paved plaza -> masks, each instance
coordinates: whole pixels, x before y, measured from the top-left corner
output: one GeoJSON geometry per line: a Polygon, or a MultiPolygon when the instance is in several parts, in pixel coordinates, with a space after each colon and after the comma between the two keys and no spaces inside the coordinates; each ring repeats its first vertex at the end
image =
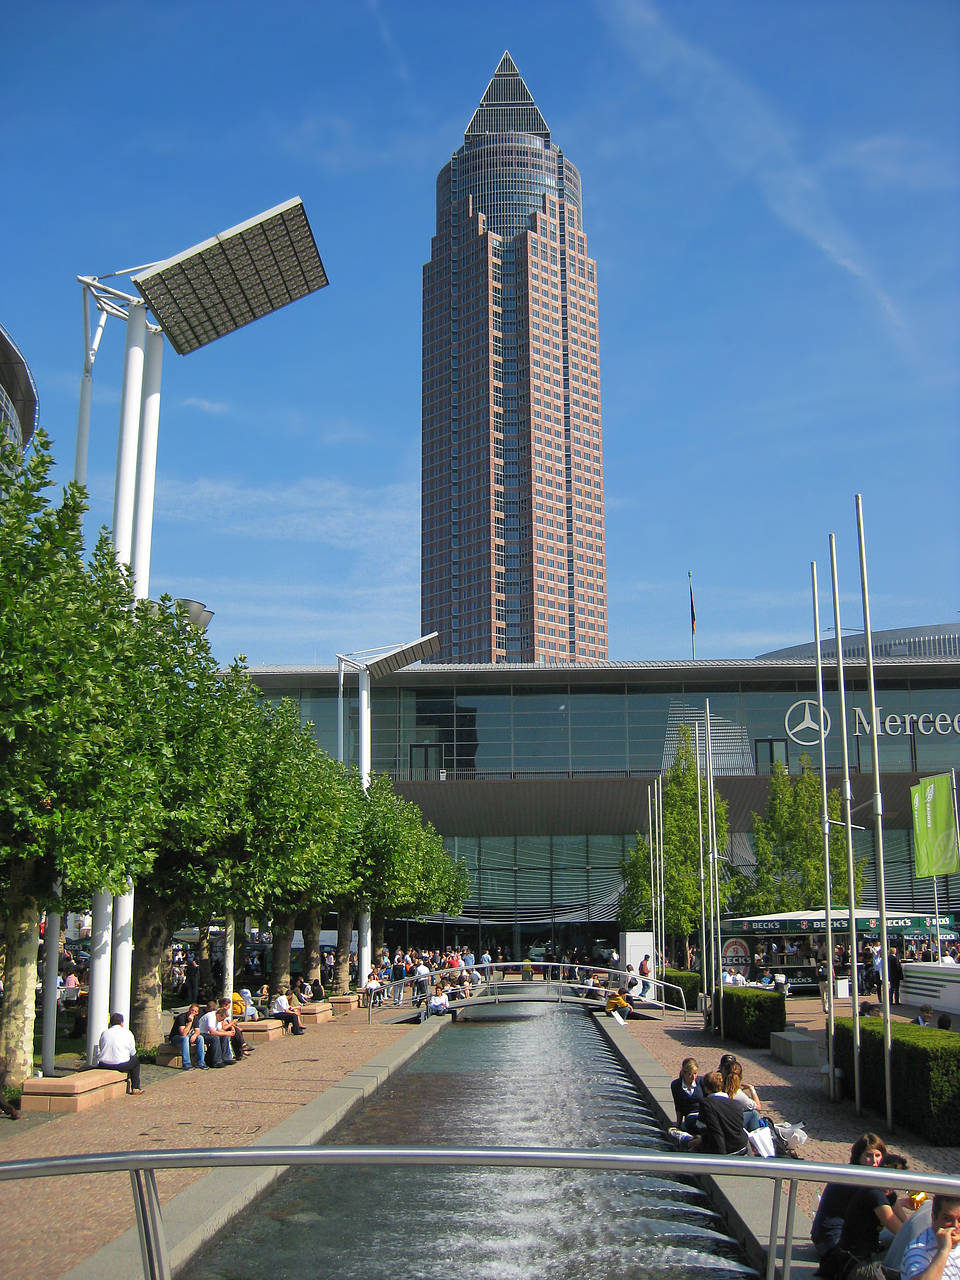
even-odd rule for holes
{"type": "MultiPolygon", "coordinates": [[[[238,1146],[255,1144],[284,1121],[294,1129],[306,1106],[400,1041],[412,1029],[406,1024],[368,1025],[366,1011],[354,1010],[296,1036],[260,1045],[251,1057],[228,1070],[184,1073],[166,1068],[145,1067],[143,1096],[119,1099],[78,1114],[55,1117],[25,1116],[17,1123],[0,1116],[0,1161],[79,1153],[194,1146],[238,1146]]],[[[0,1251],[0,1280],[56,1280],[136,1224],[128,1174],[119,1174],[0,1183],[3,1247],[0,1251]]],[[[880,1116],[868,1112],[858,1119],[850,1102],[832,1103],[823,1092],[820,1066],[796,1067],[775,1060],[769,1052],[731,1046],[744,1066],[745,1080],[756,1086],[768,1113],[776,1120],[803,1121],[811,1138],[802,1151],[808,1160],[845,1163],[852,1141],[865,1129],[876,1130],[917,1169],[960,1175],[960,1153],[951,1148],[936,1148],[907,1134],[887,1132],[880,1116]]],[[[683,1057],[695,1056],[704,1070],[715,1067],[723,1047],[696,1016],[667,1015],[663,1020],[629,1021],[627,1030],[666,1071],[675,1074],[683,1057]]],[[[825,1022],[818,999],[790,999],[787,1020],[819,1034],[825,1022]]],[[[164,1202],[200,1178],[216,1176],[198,1172],[160,1173],[157,1182],[164,1202]]],[[[819,1186],[801,1183],[799,1207],[812,1217],[819,1186]]],[[[897,1016],[910,1017],[913,1011],[905,1008],[897,1016]]]]}

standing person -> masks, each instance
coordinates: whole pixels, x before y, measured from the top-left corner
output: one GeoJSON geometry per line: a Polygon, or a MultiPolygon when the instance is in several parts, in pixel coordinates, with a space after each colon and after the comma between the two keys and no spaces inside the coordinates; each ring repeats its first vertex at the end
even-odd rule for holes
{"type": "Polygon", "coordinates": [[[406,968],[402,954],[398,951],[395,956],[390,971],[391,987],[393,1003],[397,1008],[402,1007],[404,992],[404,982],[406,975],[406,968]]]}
{"type": "Polygon", "coordinates": [[[653,989],[651,980],[652,976],[652,968],[650,955],[646,954],[641,963],[639,969],[639,973],[643,983],[641,993],[641,998],[646,999],[649,997],[653,989]]]}
{"type": "Polygon", "coordinates": [[[414,987],[414,1006],[419,1009],[428,996],[429,988],[430,971],[423,958],[421,957],[414,971],[415,982],[414,987]]]}
{"type": "Polygon", "coordinates": [[[113,1013],[110,1017],[108,1027],[100,1036],[98,1051],[98,1062],[101,1067],[125,1073],[128,1078],[128,1091],[138,1095],[143,1093],[140,1082],[140,1063],[136,1053],[136,1045],[133,1035],[123,1027],[123,1016],[119,1013],[113,1013]]]}
{"type": "Polygon", "coordinates": [[[908,1248],[904,1256],[900,1273],[904,1280],[960,1280],[960,1197],[942,1194],[933,1197],[931,1225],[908,1248]]]}
{"type": "Polygon", "coordinates": [[[900,1005],[900,986],[903,979],[903,970],[896,947],[891,947],[888,956],[888,973],[890,985],[890,998],[893,1005],[900,1005]]]}
{"type": "Polygon", "coordinates": [[[198,1001],[199,991],[199,966],[192,954],[188,958],[184,967],[185,977],[185,986],[184,995],[189,1004],[198,1001]]]}

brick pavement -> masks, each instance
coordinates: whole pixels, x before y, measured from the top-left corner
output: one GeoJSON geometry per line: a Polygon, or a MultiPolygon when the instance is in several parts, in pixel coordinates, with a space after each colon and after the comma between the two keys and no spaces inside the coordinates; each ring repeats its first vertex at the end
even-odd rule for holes
{"type": "MultiPolygon", "coordinates": [[[[83,1113],[53,1117],[33,1116],[14,1122],[0,1115],[0,1161],[58,1155],[193,1146],[245,1146],[395,1042],[409,1029],[402,1025],[368,1026],[366,1012],[355,1011],[308,1030],[303,1037],[288,1036],[260,1047],[245,1062],[220,1070],[182,1072],[167,1068],[143,1068],[144,1094],[110,1101],[83,1113]]],[[[54,1280],[136,1223],[128,1174],[110,1174],[0,1182],[0,1280],[54,1280]]],[[[201,1171],[159,1173],[158,1186],[162,1202],[205,1175],[201,1171]]]]}
{"type": "MultiPolygon", "coordinates": [[[[775,1121],[803,1122],[810,1139],[801,1150],[806,1160],[846,1164],[852,1143],[865,1131],[877,1132],[892,1150],[904,1153],[913,1169],[960,1175],[960,1151],[954,1148],[936,1147],[909,1133],[888,1131],[883,1116],[867,1111],[858,1118],[852,1101],[831,1102],[824,1092],[821,1067],[826,1061],[824,1030],[826,1021],[819,998],[789,998],[786,1020],[817,1035],[821,1062],[815,1067],[792,1066],[777,1060],[770,1052],[724,1042],[703,1027],[702,1017],[690,1014],[685,1023],[680,1015],[668,1014],[664,1020],[628,1021],[627,1028],[654,1059],[675,1076],[684,1057],[696,1057],[703,1071],[715,1069],[723,1052],[733,1051],[744,1067],[744,1080],[757,1088],[765,1113],[775,1121]]],[[[812,1219],[820,1189],[819,1184],[801,1183],[798,1192],[798,1206],[812,1219]]],[[[902,1005],[894,1014],[895,1020],[909,1020],[916,1011],[902,1005]]]]}

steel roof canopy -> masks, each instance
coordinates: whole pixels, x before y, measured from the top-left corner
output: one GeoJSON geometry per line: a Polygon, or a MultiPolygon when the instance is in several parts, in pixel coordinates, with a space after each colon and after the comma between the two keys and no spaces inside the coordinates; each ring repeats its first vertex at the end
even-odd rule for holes
{"type": "Polygon", "coordinates": [[[296,197],[162,262],[151,265],[133,276],[133,282],[176,351],[184,355],[329,284],[301,198],[296,197]]]}

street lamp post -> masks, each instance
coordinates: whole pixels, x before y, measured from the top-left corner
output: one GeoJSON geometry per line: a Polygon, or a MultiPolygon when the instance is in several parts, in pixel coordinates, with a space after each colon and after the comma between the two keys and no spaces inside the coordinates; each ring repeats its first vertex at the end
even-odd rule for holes
{"type": "MultiPolygon", "coordinates": [[[[92,398],[92,372],[107,317],[113,315],[127,323],[114,510],[114,545],[119,562],[131,566],[135,600],[148,597],[159,416],[163,334],[179,354],[187,354],[326,285],[328,281],[301,199],[296,197],[162,262],[113,273],[113,277],[130,277],[139,297],[128,294],[94,276],[77,277],[83,288],[84,358],[77,436],[75,479],[85,481],[92,398]],[[90,300],[101,312],[95,333],[90,328],[90,300]],[[147,322],[148,307],[160,327],[147,322]]],[[[95,1062],[99,1034],[113,1010],[129,1016],[133,887],[115,901],[106,893],[97,894],[94,901],[87,1051],[88,1062],[95,1062]],[[113,951],[113,982],[109,981],[113,951]]]]}
{"type": "MultiPolygon", "coordinates": [[[[343,672],[348,668],[358,673],[359,722],[358,761],[361,785],[365,793],[369,789],[371,770],[371,680],[399,670],[412,663],[435,655],[440,649],[439,633],[433,632],[408,644],[387,646],[338,655],[338,759],[344,763],[343,707],[343,672]]],[[[371,964],[371,919],[369,903],[360,902],[358,917],[358,978],[361,983],[365,980],[371,964]]]]}

